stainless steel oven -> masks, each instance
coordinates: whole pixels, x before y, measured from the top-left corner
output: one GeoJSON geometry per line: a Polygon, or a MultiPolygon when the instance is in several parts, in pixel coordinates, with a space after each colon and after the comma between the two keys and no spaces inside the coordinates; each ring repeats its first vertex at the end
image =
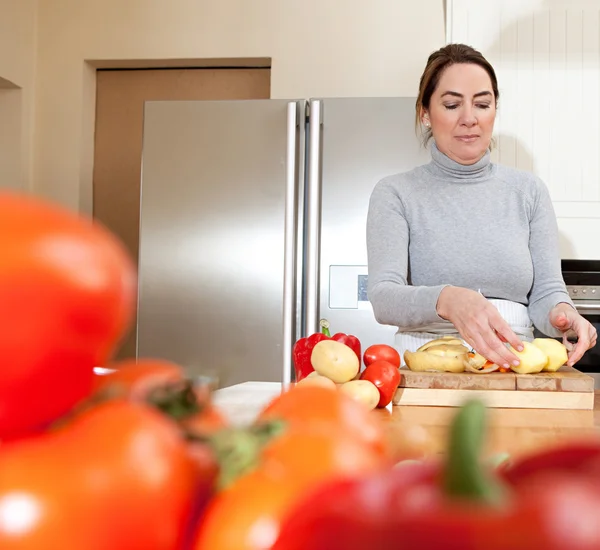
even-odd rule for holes
{"type": "MultiPolygon", "coordinates": [[[[562,274],[570,296],[578,312],[595,326],[596,330],[600,333],[600,260],[584,260],[562,259],[562,274]]],[[[593,348],[587,351],[583,357],[574,367],[581,371],[591,375],[596,379],[595,387],[600,389],[600,343],[593,348]]]]}

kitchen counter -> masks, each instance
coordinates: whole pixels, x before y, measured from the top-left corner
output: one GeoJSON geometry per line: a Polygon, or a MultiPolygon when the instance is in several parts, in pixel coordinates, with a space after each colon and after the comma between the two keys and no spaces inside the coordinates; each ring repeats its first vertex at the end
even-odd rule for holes
{"type": "MultiPolygon", "coordinates": [[[[594,410],[506,409],[489,409],[489,427],[486,454],[509,453],[514,456],[545,445],[598,432],[600,428],[600,391],[596,391],[594,410]]],[[[445,449],[447,428],[456,409],[450,407],[394,406],[391,411],[383,409],[372,412],[379,415],[389,428],[391,436],[400,438],[408,432],[409,438],[424,439],[427,448],[431,454],[443,453],[445,449]]],[[[260,410],[281,391],[281,384],[268,382],[248,382],[217,390],[214,396],[214,400],[231,422],[238,424],[252,421],[260,410]]]]}

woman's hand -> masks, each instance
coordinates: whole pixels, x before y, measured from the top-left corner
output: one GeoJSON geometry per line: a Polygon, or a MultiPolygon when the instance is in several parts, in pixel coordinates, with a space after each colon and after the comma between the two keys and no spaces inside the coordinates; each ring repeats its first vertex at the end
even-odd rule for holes
{"type": "Polygon", "coordinates": [[[520,363],[518,359],[503,342],[507,342],[518,351],[522,351],[523,347],[520,340],[494,306],[481,294],[470,289],[448,286],[443,289],[438,298],[437,309],[438,315],[452,323],[465,341],[469,343],[477,352],[493,363],[509,368],[511,364],[516,366],[520,363]]]}
{"type": "Polygon", "coordinates": [[[549,318],[551,325],[563,333],[563,342],[568,350],[568,358],[567,365],[572,366],[580,360],[586,351],[596,345],[597,337],[597,332],[593,325],[578,313],[570,304],[564,303],[559,303],[550,311],[549,318]],[[577,343],[575,346],[567,339],[574,334],[577,338],[577,343]]]}

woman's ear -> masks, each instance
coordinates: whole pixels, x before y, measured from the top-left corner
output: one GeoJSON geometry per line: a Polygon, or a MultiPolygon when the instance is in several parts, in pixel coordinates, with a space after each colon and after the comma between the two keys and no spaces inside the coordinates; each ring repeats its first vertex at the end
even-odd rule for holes
{"type": "Polygon", "coordinates": [[[425,109],[422,109],[421,112],[421,121],[423,125],[429,128],[430,126],[429,114],[428,113],[425,109]]]}

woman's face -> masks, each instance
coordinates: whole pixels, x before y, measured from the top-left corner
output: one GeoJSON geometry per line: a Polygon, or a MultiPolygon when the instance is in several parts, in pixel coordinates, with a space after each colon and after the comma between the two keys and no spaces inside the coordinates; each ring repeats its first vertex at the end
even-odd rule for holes
{"type": "Polygon", "coordinates": [[[486,152],[490,145],[496,113],[495,99],[490,78],[485,69],[475,64],[455,64],[445,69],[431,98],[429,109],[422,112],[422,121],[426,126],[430,126],[438,149],[452,159],[461,164],[472,164],[478,161],[486,152]]]}

